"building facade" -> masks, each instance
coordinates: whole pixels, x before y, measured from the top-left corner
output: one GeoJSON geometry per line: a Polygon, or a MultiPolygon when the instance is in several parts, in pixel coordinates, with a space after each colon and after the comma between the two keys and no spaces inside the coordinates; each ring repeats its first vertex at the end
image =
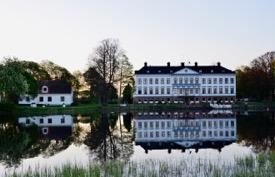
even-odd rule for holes
{"type": "Polygon", "coordinates": [[[61,80],[46,80],[42,81],[38,81],[39,87],[38,95],[34,98],[33,98],[29,95],[22,96],[18,103],[19,104],[28,105],[32,104],[41,105],[71,105],[73,102],[73,90],[71,85],[65,81],[61,80]]]}
{"type": "Polygon", "coordinates": [[[193,149],[213,148],[221,150],[224,146],[236,141],[236,119],[235,114],[230,111],[225,112],[208,112],[210,113],[201,112],[138,112],[135,119],[135,138],[136,145],[142,146],[145,150],[162,149],[193,149]]]}
{"type": "Polygon", "coordinates": [[[140,70],[135,71],[135,84],[134,103],[199,103],[203,102],[224,103],[229,103],[234,101],[236,97],[236,77],[235,72],[221,66],[219,62],[217,65],[207,66],[199,66],[197,62],[191,66],[187,66],[183,63],[179,66],[171,66],[169,61],[166,66],[148,66],[146,62],[140,70]]]}

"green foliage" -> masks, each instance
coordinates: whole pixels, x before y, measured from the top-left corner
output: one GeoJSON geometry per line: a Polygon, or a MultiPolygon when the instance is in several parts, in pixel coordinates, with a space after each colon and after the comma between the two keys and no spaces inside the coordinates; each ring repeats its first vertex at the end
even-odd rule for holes
{"type": "Polygon", "coordinates": [[[0,106],[1,110],[0,108],[1,112],[3,110],[8,110],[15,109],[15,104],[14,104],[10,102],[0,102],[0,106]]]}
{"type": "Polygon", "coordinates": [[[29,88],[28,90],[28,94],[33,98],[35,98],[37,96],[39,87],[37,80],[29,73],[28,72],[24,72],[23,74],[25,78],[25,80],[27,83],[29,88]]]}
{"type": "Polygon", "coordinates": [[[121,97],[122,92],[129,83],[132,86],[134,86],[133,70],[133,66],[130,62],[128,57],[126,55],[122,55],[122,56],[119,60],[119,72],[120,73],[116,74],[117,81],[119,82],[119,96],[121,97]]]}
{"type": "Polygon", "coordinates": [[[73,87],[75,91],[78,91],[80,87],[80,86],[79,82],[75,76],[70,73],[67,69],[56,64],[50,61],[46,60],[41,63],[41,67],[48,73],[51,79],[58,79],[67,81],[68,83],[72,84],[73,87]]]}
{"type": "Polygon", "coordinates": [[[5,162],[6,164],[11,165],[17,164],[20,163],[21,158],[27,153],[29,149],[38,139],[38,131],[36,126],[32,126],[27,128],[17,127],[13,125],[2,124],[0,130],[0,160],[5,162]]]}
{"type": "Polygon", "coordinates": [[[1,97],[4,101],[8,101],[9,99],[13,98],[13,96],[19,97],[23,95],[29,91],[29,87],[27,79],[25,77],[25,72],[21,65],[16,58],[5,58],[3,63],[0,66],[0,93],[1,97]]]}
{"type": "Polygon", "coordinates": [[[128,103],[132,103],[133,101],[133,89],[131,85],[130,84],[126,84],[128,85],[124,88],[123,93],[123,102],[128,103]]]}
{"type": "Polygon", "coordinates": [[[31,61],[27,61],[23,60],[24,61],[20,61],[21,64],[25,71],[31,75],[37,80],[50,80],[51,78],[48,72],[39,64],[35,62],[31,61]]]}
{"type": "Polygon", "coordinates": [[[255,59],[251,62],[250,66],[245,66],[241,68],[236,71],[237,83],[237,96],[240,98],[250,98],[259,101],[263,100],[267,100],[271,101],[274,97],[275,85],[275,52],[269,52],[255,59]]]}

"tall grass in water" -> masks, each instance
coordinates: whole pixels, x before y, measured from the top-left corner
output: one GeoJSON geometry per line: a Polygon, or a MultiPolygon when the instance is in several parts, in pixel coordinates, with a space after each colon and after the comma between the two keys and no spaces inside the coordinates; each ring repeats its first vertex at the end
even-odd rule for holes
{"type": "Polygon", "coordinates": [[[131,161],[127,162],[119,161],[110,161],[103,164],[96,163],[92,163],[86,166],[81,166],[68,164],[58,168],[44,169],[30,169],[25,172],[19,173],[8,174],[5,176],[20,177],[94,177],[180,177],[184,176],[191,177],[275,177],[275,153],[262,153],[255,156],[248,156],[244,158],[238,158],[233,162],[223,163],[219,163],[200,159],[198,160],[163,161],[159,160],[148,160],[137,162],[131,161]]]}

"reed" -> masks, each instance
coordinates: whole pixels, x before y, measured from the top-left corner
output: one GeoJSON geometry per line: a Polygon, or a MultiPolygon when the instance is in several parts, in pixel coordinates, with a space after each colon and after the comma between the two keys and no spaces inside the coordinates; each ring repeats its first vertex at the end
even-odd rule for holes
{"type": "Polygon", "coordinates": [[[236,158],[233,162],[221,163],[199,159],[197,160],[184,159],[179,161],[153,160],[135,161],[121,161],[115,160],[102,163],[91,163],[85,166],[73,164],[67,164],[60,167],[39,169],[40,168],[32,169],[22,172],[15,172],[12,174],[6,174],[6,176],[19,177],[55,177],[59,176],[66,177],[138,177],[179,177],[183,176],[198,177],[244,177],[275,177],[275,153],[261,153],[255,156],[249,156],[242,158],[236,158]]]}

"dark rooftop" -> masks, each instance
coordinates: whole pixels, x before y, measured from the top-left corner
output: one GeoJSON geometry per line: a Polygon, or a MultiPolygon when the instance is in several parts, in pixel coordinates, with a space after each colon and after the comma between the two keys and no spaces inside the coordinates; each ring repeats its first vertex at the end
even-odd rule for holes
{"type": "Polygon", "coordinates": [[[136,70],[135,73],[136,74],[172,74],[185,68],[187,68],[195,71],[199,73],[206,74],[234,74],[235,72],[224,67],[219,63],[216,64],[218,65],[200,66],[196,61],[195,65],[191,66],[187,65],[184,65],[184,63],[180,63],[182,64],[178,66],[171,66],[170,63],[169,61],[167,64],[167,66],[148,66],[147,62],[140,70],[136,70]]]}
{"type": "MultiPolygon", "coordinates": [[[[70,84],[64,80],[40,80],[42,81],[38,81],[39,85],[39,91],[40,95],[42,92],[42,88],[43,86],[47,86],[48,88],[48,92],[46,93],[53,94],[68,94],[72,92],[72,89],[71,84],[70,84]]],[[[44,91],[43,93],[45,93],[44,91]]]]}

